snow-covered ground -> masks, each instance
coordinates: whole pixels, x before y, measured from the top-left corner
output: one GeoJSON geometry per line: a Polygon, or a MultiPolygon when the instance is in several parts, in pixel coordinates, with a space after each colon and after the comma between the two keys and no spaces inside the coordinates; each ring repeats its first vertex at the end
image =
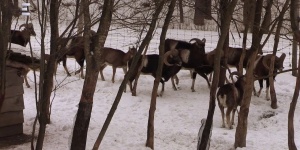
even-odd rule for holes
{"type": "MultiPolygon", "coordinates": [[[[176,91],[173,90],[170,82],[166,82],[165,92],[163,97],[157,97],[157,104],[155,114],[155,133],[154,148],[160,150],[192,150],[196,149],[198,132],[201,124],[201,119],[206,118],[209,104],[209,90],[204,79],[198,76],[196,81],[195,92],[191,92],[191,79],[188,71],[183,70],[179,72],[180,84],[180,90],[176,91]]],[[[289,106],[293,95],[296,78],[289,72],[277,76],[275,84],[278,102],[278,109],[273,110],[270,106],[270,101],[265,101],[265,89],[260,97],[252,96],[248,121],[247,147],[237,149],[250,150],[281,150],[288,149],[287,127],[289,106]],[[269,118],[262,117],[273,112],[275,115],[269,118]]],[[[137,92],[137,96],[133,97],[129,92],[123,94],[121,101],[102,142],[100,149],[107,150],[146,150],[145,144],[147,133],[147,124],[153,81],[153,77],[144,75],[140,77],[137,92]]],[[[69,149],[70,141],[83,85],[84,80],[80,79],[79,75],[74,75],[74,71],[80,68],[73,59],[68,59],[68,69],[73,72],[71,77],[67,77],[62,65],[59,64],[55,82],[57,89],[53,94],[54,98],[52,106],[51,124],[47,125],[47,129],[44,144],[44,150],[62,150],[69,149]]],[[[98,78],[96,90],[94,97],[93,109],[88,134],[86,149],[92,149],[95,141],[100,131],[115,98],[124,75],[122,69],[117,69],[115,83],[111,83],[112,70],[110,66],[104,70],[105,82],[98,78]]],[[[221,114],[218,106],[216,106],[211,139],[211,150],[224,150],[233,149],[236,125],[231,131],[227,128],[221,128],[221,114]]],[[[33,73],[29,72],[29,82],[33,88],[28,88],[24,85],[25,90],[24,95],[25,106],[24,113],[24,134],[31,134],[34,120],[36,115],[35,94],[33,83],[33,73]]],[[[205,37],[207,41],[206,48],[207,51],[214,49],[217,43],[218,39],[217,33],[213,32],[191,31],[183,31],[169,30],[168,37],[184,40],[188,40],[192,38],[197,37],[201,39],[205,37]]],[[[127,51],[129,45],[135,42],[135,38],[121,37],[126,34],[112,34],[111,32],[106,45],[111,47],[123,49],[127,51]]],[[[300,147],[300,111],[298,104],[295,114],[295,141],[297,146],[300,147]]],[[[8,147],[9,149],[16,150],[30,149],[30,142],[22,145],[8,147]]],[[[291,51],[290,47],[286,47],[290,43],[282,41],[279,48],[286,48],[280,51],[287,54],[291,51]]],[[[155,37],[151,44],[150,50],[156,51],[159,37],[155,37]]],[[[33,48],[37,54],[40,48],[38,42],[34,39],[32,39],[33,48]]],[[[291,59],[290,55],[287,55],[284,65],[288,70],[291,59]]],[[[231,40],[230,44],[236,46],[242,42],[231,40]]],[[[266,50],[272,50],[272,39],[269,40],[271,44],[266,46],[266,50]]],[[[237,114],[235,119],[237,124],[237,114]]],[[[258,82],[256,86],[258,89],[258,82]]]]}

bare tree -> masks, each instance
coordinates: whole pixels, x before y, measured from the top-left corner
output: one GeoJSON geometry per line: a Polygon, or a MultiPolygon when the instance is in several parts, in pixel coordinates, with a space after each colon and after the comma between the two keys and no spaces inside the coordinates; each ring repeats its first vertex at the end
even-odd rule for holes
{"type": "MultiPolygon", "coordinates": [[[[286,0],[281,12],[280,13],[277,19],[278,21],[276,30],[274,40],[273,53],[272,53],[273,55],[271,59],[269,74],[273,74],[274,68],[275,57],[277,52],[279,41],[281,29],[283,25],[284,16],[286,12],[288,9],[290,1],[288,0],[286,0]]],[[[270,76],[269,79],[270,86],[271,104],[271,108],[275,109],[279,107],[277,105],[277,101],[276,94],[274,84],[274,80],[273,76],[270,76]]]]}
{"type": "MultiPolygon", "coordinates": [[[[147,135],[146,146],[152,148],[150,149],[154,149],[154,117],[156,108],[156,104],[157,92],[158,88],[161,78],[163,66],[163,56],[165,51],[164,46],[165,48],[165,42],[166,34],[174,11],[175,3],[176,5],[176,0],[171,0],[169,7],[162,30],[160,38],[159,52],[158,69],[157,67],[156,77],[154,81],[150,105],[148,121],[148,126],[147,135]]],[[[162,9],[163,7],[164,0],[162,0],[160,5],[158,5],[162,8],[156,8],[158,9],[162,9]]]]}
{"type": "MultiPolygon", "coordinates": [[[[36,149],[41,150],[43,147],[43,143],[45,135],[46,129],[46,125],[51,122],[50,121],[50,115],[49,111],[50,105],[50,97],[52,92],[53,82],[53,78],[55,66],[55,57],[51,56],[49,61],[47,65],[47,69],[45,70],[45,74],[42,75],[41,82],[40,94],[40,98],[38,104],[38,113],[39,111],[38,117],[40,126],[36,145],[36,149]]],[[[51,29],[50,54],[55,54],[57,49],[57,40],[59,35],[58,28],[58,23],[59,5],[59,1],[57,0],[51,0],[50,5],[50,21],[51,29]]],[[[43,35],[41,36],[45,36],[45,31],[43,31],[45,23],[45,19],[46,13],[43,11],[45,11],[46,3],[42,1],[42,20],[40,20],[42,23],[42,31],[43,35]]],[[[44,48],[44,45],[41,46],[44,48]]],[[[43,52],[44,54],[44,50],[43,48],[43,52]]],[[[41,43],[44,44],[44,42],[41,43]]]]}
{"type": "Polygon", "coordinates": [[[91,28],[91,24],[89,10],[88,8],[89,0],[82,0],[82,3],[85,8],[84,15],[84,20],[85,24],[84,35],[85,43],[84,45],[85,49],[85,53],[87,65],[86,72],[86,76],[83,87],[82,93],[76,118],[75,125],[73,130],[73,134],[71,146],[71,149],[85,149],[86,143],[87,134],[93,103],[93,98],[96,86],[100,65],[103,64],[103,60],[101,60],[102,52],[102,48],[107,37],[112,18],[113,7],[114,5],[114,0],[104,0],[103,8],[99,26],[96,35],[91,38],[93,44],[89,45],[89,29],[91,28]]]}
{"type": "MultiPolygon", "coordinates": [[[[255,5],[255,9],[253,9],[255,13],[254,21],[253,25],[253,29],[252,44],[250,50],[251,52],[250,56],[250,60],[248,63],[247,67],[246,80],[246,84],[244,92],[243,99],[241,103],[240,110],[238,117],[238,123],[235,136],[235,142],[234,146],[237,147],[244,147],[246,146],[247,126],[247,121],[251,99],[254,79],[253,76],[254,63],[258,50],[260,47],[260,42],[262,37],[260,37],[260,28],[261,16],[263,4],[263,0],[257,0],[255,5]]],[[[256,2],[254,1],[250,1],[254,3],[256,2]]]]}
{"type": "Polygon", "coordinates": [[[208,142],[210,133],[212,126],[213,118],[215,107],[215,101],[216,97],[215,97],[218,85],[219,85],[220,68],[221,56],[221,52],[224,46],[225,41],[228,36],[231,18],[232,18],[232,14],[237,3],[237,0],[231,0],[233,1],[219,2],[224,4],[221,5],[225,5],[227,9],[224,15],[222,25],[220,30],[221,32],[219,40],[217,44],[216,53],[214,61],[214,71],[212,84],[210,92],[210,99],[209,106],[206,123],[203,131],[200,145],[199,150],[203,150],[206,149],[208,142]]]}
{"type": "MultiPolygon", "coordinates": [[[[298,99],[299,95],[300,85],[300,77],[299,73],[300,71],[300,67],[298,67],[298,74],[297,76],[295,89],[291,104],[290,103],[290,107],[288,117],[288,146],[290,150],[297,150],[294,139],[294,115],[298,99]]],[[[298,0],[291,0],[290,9],[291,26],[294,34],[294,36],[299,45],[300,43],[300,33],[297,23],[298,25],[298,17],[297,13],[298,13],[297,9],[299,2],[298,0]]],[[[298,62],[298,66],[300,66],[300,59],[298,62]]]]}

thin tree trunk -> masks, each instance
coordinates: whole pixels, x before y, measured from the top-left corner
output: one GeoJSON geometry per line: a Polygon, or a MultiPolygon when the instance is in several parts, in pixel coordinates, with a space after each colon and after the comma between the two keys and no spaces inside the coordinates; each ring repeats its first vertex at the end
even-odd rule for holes
{"type": "Polygon", "coordinates": [[[97,35],[92,37],[92,43],[90,46],[90,33],[91,23],[89,11],[88,6],[89,8],[89,0],[82,0],[82,4],[84,7],[84,22],[85,26],[84,33],[84,48],[87,65],[86,70],[86,77],[84,83],[81,97],[77,114],[73,131],[72,141],[71,145],[71,149],[80,149],[84,150],[86,146],[86,142],[88,129],[92,110],[93,102],[93,98],[97,82],[99,71],[99,65],[104,62],[100,60],[102,53],[102,48],[107,37],[111,22],[113,9],[114,0],[105,0],[103,6],[102,14],[100,19],[100,23],[98,28],[97,35]],[[95,53],[91,53],[92,50],[95,53]]]}
{"type": "Polygon", "coordinates": [[[247,67],[246,82],[245,91],[248,91],[244,93],[243,100],[240,107],[240,111],[238,117],[238,124],[236,129],[235,140],[235,148],[240,147],[246,147],[247,126],[247,122],[248,118],[249,108],[251,100],[253,85],[253,73],[254,63],[257,53],[257,48],[256,50],[252,50],[252,54],[250,56],[250,62],[248,69],[247,67]]]}
{"type": "MultiPolygon", "coordinates": [[[[297,65],[298,49],[298,45],[297,38],[294,34],[293,36],[292,49],[292,67],[293,69],[298,67],[297,65]]],[[[295,18],[299,18],[299,0],[297,0],[293,3],[297,6],[292,8],[296,10],[292,10],[295,11],[295,15],[294,13],[295,18]]],[[[297,77],[299,72],[296,71],[298,70],[293,70],[292,73],[292,75],[297,77]]],[[[293,24],[295,24],[295,28],[298,29],[299,27],[299,23],[298,21],[293,24]]]]}
{"type": "Polygon", "coordinates": [[[183,0],[178,0],[179,4],[178,8],[179,6],[180,18],[180,23],[184,23],[184,18],[183,5],[183,0]]]}
{"type": "MultiPolygon", "coordinates": [[[[269,79],[270,92],[271,100],[271,108],[276,109],[278,108],[277,103],[276,93],[274,85],[274,80],[273,76],[270,76],[269,79]]],[[[269,74],[272,74],[274,70],[274,66],[275,58],[276,54],[271,57],[271,58],[269,74]]]]}
{"type": "MultiPolygon", "coordinates": [[[[298,43],[295,36],[293,36],[292,47],[292,68],[294,68],[292,69],[297,68],[298,51],[298,43]]],[[[298,76],[298,74],[297,70],[294,70],[292,71],[292,75],[296,77],[298,76]]]]}
{"type": "MultiPolygon", "coordinates": [[[[288,115],[288,144],[289,150],[297,150],[297,149],[294,138],[294,116],[297,103],[299,95],[300,85],[300,78],[299,73],[296,79],[296,84],[293,97],[292,100],[291,104],[290,102],[290,107],[288,115]]],[[[298,65],[300,65],[300,59],[298,62],[298,65]]],[[[300,68],[298,68],[298,73],[300,70],[300,68]]],[[[298,40],[298,41],[300,45],[300,40],[298,40]]]]}
{"type": "MultiPolygon", "coordinates": [[[[287,0],[284,5],[281,12],[280,13],[278,17],[278,22],[276,31],[274,39],[273,54],[272,59],[271,57],[271,62],[269,70],[269,74],[273,74],[274,68],[274,66],[275,58],[279,42],[280,34],[280,32],[282,27],[284,15],[288,8],[289,4],[289,0],[287,0]]],[[[274,79],[272,75],[271,77],[269,77],[270,88],[271,104],[271,108],[276,109],[278,108],[277,104],[277,100],[276,93],[274,85],[274,79]]]]}
{"type": "MultiPolygon", "coordinates": [[[[290,107],[288,117],[288,144],[289,150],[297,150],[297,149],[294,138],[294,116],[297,103],[299,95],[300,85],[300,77],[299,73],[300,71],[300,67],[298,67],[298,75],[296,80],[296,84],[294,94],[292,100],[291,104],[290,102],[290,107]]],[[[300,32],[298,28],[298,8],[298,0],[291,0],[290,9],[291,26],[294,34],[294,36],[298,43],[300,44],[300,32]]],[[[298,66],[300,66],[300,58],[298,61],[298,66]]]]}
{"type": "MultiPolygon", "coordinates": [[[[92,86],[88,86],[85,84],[89,83],[94,84],[90,82],[97,82],[97,76],[94,75],[96,74],[91,75],[87,72],[86,77],[84,84],[84,87],[82,91],[82,95],[80,100],[77,114],[74,127],[73,132],[71,147],[70,149],[80,149],[84,150],[86,146],[87,134],[91,114],[92,110],[93,102],[94,87],[92,86]]],[[[82,0],[80,5],[78,5],[80,10],[79,13],[84,15],[79,16],[78,28],[77,33],[82,32],[83,30],[83,24],[85,25],[84,38],[84,48],[85,54],[89,52],[90,48],[90,38],[89,33],[91,21],[90,19],[89,8],[89,0],[82,0]],[[81,9],[84,8],[86,9],[81,9]]],[[[89,68],[90,70],[90,64],[87,63],[87,69],[89,68]]],[[[87,62],[91,62],[89,61],[87,57],[87,62]]],[[[97,66],[96,68],[91,68],[97,70],[97,66]]]]}
{"type": "MultiPolygon", "coordinates": [[[[47,69],[44,75],[45,75],[44,82],[40,95],[42,95],[40,98],[38,106],[39,112],[39,121],[40,125],[38,137],[36,145],[36,150],[41,150],[43,147],[43,143],[47,124],[50,123],[50,115],[49,111],[50,105],[50,97],[52,92],[53,82],[54,69],[55,63],[55,59],[54,57],[50,57],[50,59],[47,65],[47,69]]],[[[58,0],[52,0],[50,4],[50,21],[51,29],[50,50],[50,54],[55,54],[56,52],[57,47],[58,31],[58,23],[59,5],[58,0]]]]}
{"type": "Polygon", "coordinates": [[[209,137],[211,131],[215,106],[215,101],[216,97],[215,97],[219,81],[220,71],[220,64],[221,52],[227,37],[229,30],[232,14],[237,3],[237,0],[233,0],[229,3],[227,3],[227,11],[223,13],[225,13],[223,23],[221,27],[221,32],[219,40],[217,45],[215,58],[214,63],[214,72],[212,85],[210,93],[209,111],[208,109],[208,111],[206,123],[202,134],[201,142],[198,150],[202,150],[206,149],[208,143],[209,137]]]}
{"type": "Polygon", "coordinates": [[[79,36],[84,34],[82,33],[84,29],[84,15],[82,15],[85,9],[86,8],[82,6],[84,5],[79,5],[79,10],[80,10],[78,14],[80,14],[78,17],[77,29],[77,33],[79,36]]]}
{"type": "Polygon", "coordinates": [[[253,26],[253,28],[252,45],[250,49],[251,54],[249,58],[250,61],[248,62],[246,74],[246,84],[243,97],[240,108],[240,111],[238,117],[238,124],[236,129],[235,138],[235,142],[234,144],[235,148],[240,147],[246,147],[247,128],[247,124],[249,109],[250,104],[251,100],[253,85],[253,76],[254,62],[257,55],[257,52],[260,46],[260,43],[261,39],[259,35],[260,28],[259,28],[261,17],[262,8],[263,4],[263,0],[257,0],[255,5],[255,1],[250,1],[251,4],[252,2],[254,12],[253,13],[255,12],[255,16],[253,26]]]}
{"type": "Polygon", "coordinates": [[[238,70],[239,74],[243,74],[244,63],[244,59],[246,54],[247,40],[248,31],[252,29],[251,23],[246,23],[246,17],[249,20],[253,20],[249,22],[252,22],[253,24],[255,5],[253,2],[249,3],[248,1],[250,0],[245,0],[244,2],[245,4],[243,9],[244,17],[244,26],[242,46],[243,50],[239,63],[238,70]],[[247,5],[246,4],[247,1],[247,5]]]}
{"type": "MultiPolygon", "coordinates": [[[[175,3],[176,5],[176,0],[171,0],[169,7],[168,13],[167,13],[160,37],[159,54],[158,66],[156,74],[156,78],[155,78],[153,87],[151,100],[150,105],[148,122],[146,146],[152,148],[150,149],[154,149],[154,117],[156,108],[156,104],[157,92],[158,88],[161,78],[163,66],[163,59],[165,43],[166,34],[174,11],[175,3]]],[[[160,4],[163,5],[165,4],[160,4]]]]}
{"type": "MultiPolygon", "coordinates": [[[[136,91],[138,82],[141,72],[141,71],[143,67],[143,63],[138,64],[140,65],[138,69],[137,73],[134,80],[134,84],[131,93],[132,91],[132,96],[136,96],[136,91]]],[[[142,57],[141,62],[144,62],[145,56],[147,52],[149,45],[147,45],[143,53],[142,57]]],[[[150,41],[149,42],[150,44],[150,41]]]]}

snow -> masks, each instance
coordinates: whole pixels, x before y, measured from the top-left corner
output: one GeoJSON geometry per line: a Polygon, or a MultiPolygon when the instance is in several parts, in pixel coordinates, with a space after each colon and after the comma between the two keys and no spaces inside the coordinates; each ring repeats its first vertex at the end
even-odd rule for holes
{"type": "MultiPolygon", "coordinates": [[[[180,90],[173,91],[170,81],[166,83],[165,92],[163,97],[158,97],[155,114],[155,131],[154,148],[160,150],[192,150],[196,149],[198,132],[201,125],[201,119],[206,118],[209,104],[209,90],[205,80],[198,75],[195,87],[196,92],[191,92],[190,86],[192,82],[188,71],[183,70],[178,73],[180,81],[180,90]]],[[[248,120],[247,147],[237,149],[242,150],[281,150],[288,149],[287,127],[289,106],[294,92],[296,78],[290,72],[277,75],[275,84],[279,108],[273,110],[270,106],[270,101],[265,101],[265,88],[260,97],[252,96],[248,120]],[[268,114],[274,114],[274,116],[267,118],[261,117],[268,114]]],[[[124,93],[99,149],[110,150],[114,150],[118,149],[127,150],[149,150],[150,148],[145,147],[145,143],[147,136],[147,127],[148,115],[154,78],[151,76],[142,75],[139,80],[137,92],[137,96],[131,96],[130,92],[124,93]]],[[[67,66],[72,73],[72,77],[67,77],[62,65],[59,65],[55,81],[57,88],[53,93],[53,100],[51,114],[51,123],[47,125],[44,143],[44,149],[47,150],[59,149],[57,150],[69,149],[75,118],[77,111],[84,80],[80,79],[79,75],[74,75],[74,71],[79,68],[74,59],[69,58],[67,66]]],[[[124,75],[122,69],[117,69],[115,83],[111,83],[112,71],[111,66],[104,69],[105,82],[98,78],[97,84],[88,134],[86,149],[92,149],[93,146],[113,103],[124,75]]],[[[221,128],[221,114],[217,104],[216,104],[211,141],[211,150],[224,150],[233,149],[236,125],[232,130],[226,128],[221,128]]],[[[33,72],[28,74],[31,88],[27,88],[24,84],[24,99],[25,103],[24,116],[24,134],[31,134],[34,120],[36,116],[36,107],[33,72]]],[[[206,51],[210,51],[216,46],[218,39],[217,33],[209,31],[186,31],[176,31],[176,39],[188,40],[194,37],[203,38],[207,38],[206,51]]],[[[115,34],[110,34],[106,45],[111,47],[123,49],[127,52],[129,45],[135,43],[135,38],[115,37],[119,38],[118,42],[111,40],[115,34]]],[[[300,147],[300,117],[296,114],[300,114],[299,106],[298,104],[295,114],[294,124],[295,128],[295,140],[297,147],[300,147]]],[[[22,145],[12,146],[7,149],[16,150],[30,149],[30,142],[22,145]]],[[[35,52],[39,52],[39,35],[36,39],[32,38],[32,44],[35,52]]],[[[280,52],[290,53],[290,47],[286,48],[289,43],[290,42],[280,42],[279,48],[285,48],[280,52]]],[[[159,37],[155,37],[149,49],[155,51],[157,47],[159,37]]],[[[291,59],[288,54],[284,65],[288,70],[291,59]]],[[[240,44],[241,42],[231,40],[230,44],[235,46],[240,44]]],[[[272,51],[272,41],[270,38],[270,46],[266,46],[268,51],[272,51]]],[[[173,30],[168,31],[168,37],[172,37],[173,30]]],[[[235,123],[237,123],[237,114],[235,118],[235,123]]],[[[258,82],[254,85],[258,88],[258,82]]]]}

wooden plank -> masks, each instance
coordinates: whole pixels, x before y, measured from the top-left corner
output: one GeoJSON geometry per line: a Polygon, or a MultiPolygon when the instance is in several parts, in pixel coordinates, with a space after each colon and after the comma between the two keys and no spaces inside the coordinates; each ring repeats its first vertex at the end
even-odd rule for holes
{"type": "Polygon", "coordinates": [[[0,127],[0,137],[12,136],[13,135],[22,134],[23,132],[23,124],[21,123],[19,124],[12,125],[10,126],[0,127]]]}
{"type": "Polygon", "coordinates": [[[19,124],[24,122],[23,111],[15,111],[13,112],[1,113],[0,116],[0,127],[8,126],[10,125],[19,124]]]}
{"type": "Polygon", "coordinates": [[[6,92],[5,96],[5,100],[6,99],[10,97],[13,97],[18,95],[22,95],[24,92],[23,85],[18,85],[16,86],[6,87],[5,92],[6,92]]]}
{"type": "Polygon", "coordinates": [[[23,95],[18,95],[18,96],[7,98],[4,100],[0,114],[1,113],[13,111],[23,111],[24,107],[24,104],[23,95]]]}
{"type": "Polygon", "coordinates": [[[18,74],[18,69],[9,67],[6,67],[6,87],[14,86],[19,85],[23,85],[24,80],[22,76],[21,78],[18,74]]]}

